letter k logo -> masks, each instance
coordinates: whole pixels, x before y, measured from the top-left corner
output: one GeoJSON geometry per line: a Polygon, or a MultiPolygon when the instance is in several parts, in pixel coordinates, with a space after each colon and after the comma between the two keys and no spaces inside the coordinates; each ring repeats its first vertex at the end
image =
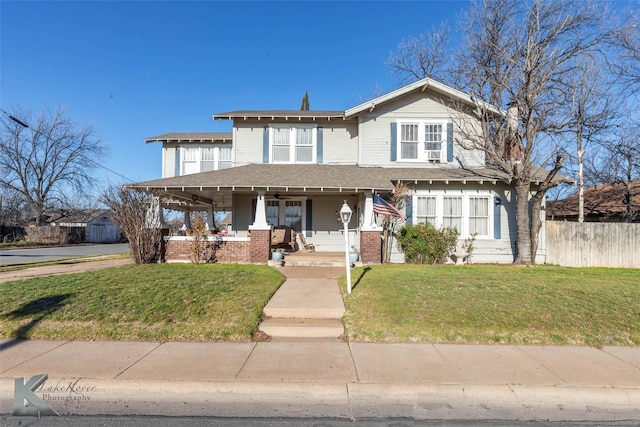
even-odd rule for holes
{"type": "Polygon", "coordinates": [[[32,377],[28,382],[23,378],[19,378],[15,379],[13,414],[15,416],[29,416],[52,415],[60,415],[50,407],[40,398],[33,393],[37,388],[47,380],[48,374],[40,374],[32,377]]]}

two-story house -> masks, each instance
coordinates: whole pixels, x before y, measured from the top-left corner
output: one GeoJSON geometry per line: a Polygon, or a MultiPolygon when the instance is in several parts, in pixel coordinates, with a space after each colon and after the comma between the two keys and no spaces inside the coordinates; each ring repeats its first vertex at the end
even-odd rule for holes
{"type": "MultiPolygon", "coordinates": [[[[513,262],[516,230],[515,193],[506,175],[487,166],[482,152],[465,149],[463,127],[473,128],[479,125],[472,113],[473,100],[466,94],[431,79],[424,79],[344,111],[282,111],[244,110],[213,114],[213,120],[233,121],[233,133],[182,133],[159,135],[145,141],[163,143],[163,178],[132,185],[140,189],[162,191],[172,199],[172,207],[186,211],[203,210],[208,212],[209,228],[215,228],[212,212],[232,212],[232,223],[228,234],[219,238],[220,260],[236,262],[264,262],[269,257],[268,244],[257,247],[259,239],[265,239],[272,227],[287,226],[299,233],[319,251],[339,251],[344,249],[344,239],[338,213],[345,200],[354,212],[349,228],[351,241],[366,263],[380,263],[381,228],[373,210],[373,198],[376,193],[385,194],[393,191],[395,183],[402,182],[412,190],[404,208],[408,223],[430,222],[437,227],[456,227],[462,239],[475,235],[474,262],[513,262]],[[246,252],[239,251],[237,247],[245,245],[246,252]],[[228,255],[223,249],[236,253],[241,255],[228,255]]],[[[544,234],[537,255],[538,260],[544,260],[544,234]]],[[[391,261],[403,262],[402,255],[397,247],[391,261]]]]}

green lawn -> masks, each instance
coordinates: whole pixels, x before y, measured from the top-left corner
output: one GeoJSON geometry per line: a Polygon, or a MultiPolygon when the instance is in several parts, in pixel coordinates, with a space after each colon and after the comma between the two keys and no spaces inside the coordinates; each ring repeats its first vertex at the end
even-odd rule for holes
{"type": "Polygon", "coordinates": [[[349,339],[354,341],[395,342],[470,343],[593,345],[640,345],[640,270],[626,269],[496,266],[482,265],[458,266],[387,265],[359,268],[352,271],[352,282],[355,286],[351,295],[346,295],[346,285],[344,276],[340,281],[345,297],[347,311],[345,322],[349,339]]]}
{"type": "MultiPolygon", "coordinates": [[[[385,265],[357,268],[352,271],[353,293],[344,297],[348,312],[344,318],[349,339],[353,341],[394,342],[550,344],[573,345],[640,345],[640,271],[631,269],[583,269],[540,266],[530,267],[478,265],[464,266],[385,265]]],[[[161,264],[141,266],[131,265],[85,273],[0,283],[0,338],[169,341],[178,340],[203,341],[249,341],[259,322],[265,304],[285,279],[278,270],[265,266],[209,264],[161,264]]],[[[343,276],[339,281],[346,295],[346,284],[343,276]]]]}
{"type": "Polygon", "coordinates": [[[142,266],[134,265],[112,268],[91,272],[31,279],[0,284],[0,337],[7,338],[106,340],[135,340],[158,341],[178,340],[209,341],[214,340],[249,341],[257,328],[264,306],[285,278],[280,272],[267,266],[233,265],[156,264],[142,266]]]}

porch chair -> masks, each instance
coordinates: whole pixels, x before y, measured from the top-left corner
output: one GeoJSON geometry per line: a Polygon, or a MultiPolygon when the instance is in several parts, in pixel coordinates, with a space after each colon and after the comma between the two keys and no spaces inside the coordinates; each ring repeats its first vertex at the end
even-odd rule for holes
{"type": "Polygon", "coordinates": [[[305,252],[315,252],[315,245],[312,243],[307,243],[303,233],[298,233],[302,247],[305,252]]]}

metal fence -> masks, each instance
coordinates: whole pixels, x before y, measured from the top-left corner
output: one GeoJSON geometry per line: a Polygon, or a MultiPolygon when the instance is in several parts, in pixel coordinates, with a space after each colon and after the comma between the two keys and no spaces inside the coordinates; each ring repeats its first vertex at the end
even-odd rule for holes
{"type": "Polygon", "coordinates": [[[640,268],[640,223],[610,223],[588,222],[584,223],[557,221],[546,221],[546,227],[547,263],[575,267],[607,267],[640,268]]]}

